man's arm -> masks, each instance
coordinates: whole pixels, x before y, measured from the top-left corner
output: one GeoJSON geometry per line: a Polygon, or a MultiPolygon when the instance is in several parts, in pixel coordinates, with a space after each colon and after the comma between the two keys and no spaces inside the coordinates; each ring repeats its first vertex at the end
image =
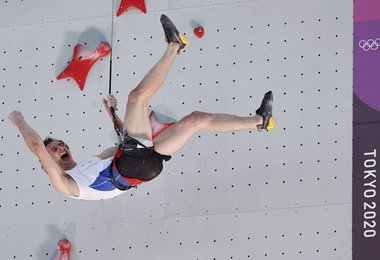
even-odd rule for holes
{"type": "Polygon", "coordinates": [[[101,154],[97,155],[97,157],[103,160],[107,159],[111,157],[114,157],[115,156],[117,151],[118,151],[118,146],[114,146],[116,147],[107,148],[109,149],[104,150],[101,154]]]}
{"type": "MultiPolygon", "coordinates": [[[[115,110],[114,116],[115,115],[116,122],[121,132],[122,130],[123,132],[123,122],[118,116],[116,113],[117,103],[117,99],[111,94],[109,94],[107,98],[108,99],[103,98],[103,104],[105,109],[113,122],[114,121],[112,113],[110,108],[113,107],[115,110]]],[[[103,160],[108,158],[113,157],[117,154],[118,146],[114,146],[103,151],[101,154],[97,155],[97,157],[103,160]]],[[[118,136],[119,140],[119,142],[121,142],[121,138],[122,137],[118,136]]]]}
{"type": "Polygon", "coordinates": [[[54,161],[49,154],[45,147],[42,139],[35,130],[32,129],[26,122],[23,117],[21,113],[17,111],[13,111],[9,116],[9,120],[17,127],[22,135],[26,144],[30,151],[36,155],[47,173],[54,188],[61,193],[65,195],[74,196],[79,196],[79,192],[78,187],[75,181],[58,165],[54,161]]]}

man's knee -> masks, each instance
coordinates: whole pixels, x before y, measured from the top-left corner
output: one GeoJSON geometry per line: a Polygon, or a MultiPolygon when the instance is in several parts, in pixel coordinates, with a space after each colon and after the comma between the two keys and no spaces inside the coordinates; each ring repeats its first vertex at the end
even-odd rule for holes
{"type": "Polygon", "coordinates": [[[131,103],[135,103],[147,101],[147,97],[146,97],[145,93],[138,88],[135,88],[129,93],[128,98],[128,102],[131,103]]]}
{"type": "Polygon", "coordinates": [[[193,111],[192,113],[187,116],[188,122],[190,124],[198,128],[200,128],[203,126],[212,119],[212,114],[199,111],[193,111]]]}

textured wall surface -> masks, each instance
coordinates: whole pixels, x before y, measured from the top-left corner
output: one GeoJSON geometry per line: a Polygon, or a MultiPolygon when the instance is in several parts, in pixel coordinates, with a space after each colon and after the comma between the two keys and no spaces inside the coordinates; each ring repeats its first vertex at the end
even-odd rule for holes
{"type": "MultiPolygon", "coordinates": [[[[55,259],[57,241],[66,236],[73,244],[72,259],[152,259],[211,260],[215,259],[322,260],[351,259],[352,107],[352,2],[343,0],[331,1],[324,0],[224,1],[146,1],[148,12],[144,14],[133,8],[112,20],[112,1],[0,1],[0,259],[55,259]],[[277,128],[271,132],[244,131],[222,134],[200,131],[166,165],[162,174],[155,180],[114,199],[103,201],[80,201],[67,198],[55,192],[38,161],[27,149],[16,128],[9,123],[7,116],[14,109],[22,111],[27,121],[44,137],[48,135],[61,138],[68,143],[76,160],[80,161],[113,145],[116,141],[112,124],[102,107],[101,98],[108,94],[109,56],[97,62],[89,73],[84,91],[80,91],[74,80],[55,80],[71,59],[74,46],[78,43],[94,48],[100,41],[113,42],[112,91],[119,100],[119,112],[122,116],[128,94],[163,53],[166,45],[159,18],[162,13],[167,14],[190,41],[190,45],[178,56],[164,85],[151,102],[150,108],[165,117],[178,119],[195,110],[229,113],[245,116],[253,114],[267,89],[273,91],[277,128]],[[205,36],[199,40],[192,32],[198,22],[205,28],[205,36]]],[[[121,2],[115,1],[115,12],[121,2]]]]}

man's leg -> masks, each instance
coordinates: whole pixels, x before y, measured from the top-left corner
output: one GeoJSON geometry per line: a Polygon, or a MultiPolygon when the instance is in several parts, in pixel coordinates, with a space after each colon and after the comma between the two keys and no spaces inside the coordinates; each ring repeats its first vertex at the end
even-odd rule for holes
{"type": "Polygon", "coordinates": [[[202,129],[214,132],[229,132],[248,129],[255,129],[264,122],[261,116],[257,115],[249,117],[243,117],[226,114],[214,114],[202,112],[193,112],[179,121],[156,137],[154,144],[155,149],[158,153],[166,155],[172,155],[184,145],[192,136],[198,130],[202,129]]]}
{"type": "Polygon", "coordinates": [[[175,59],[180,50],[186,47],[188,43],[187,39],[179,34],[178,30],[170,19],[166,15],[161,15],[160,21],[163,27],[166,41],[168,42],[168,46],[163,56],[146,75],[137,87],[129,94],[125,117],[124,120],[124,129],[132,136],[152,140],[152,134],[148,112],[148,103],[150,99],[158,90],[162,86],[175,59]]]}
{"type": "Polygon", "coordinates": [[[260,131],[264,129],[268,131],[275,127],[275,122],[272,113],[272,108],[273,96],[272,91],[268,91],[263,97],[261,105],[256,111],[256,116],[244,117],[227,114],[215,114],[200,112],[194,112],[180,120],[180,121],[161,133],[154,141],[155,150],[159,153],[166,155],[171,155],[181,148],[191,137],[195,132],[201,129],[216,132],[230,132],[240,130],[253,129],[257,129],[260,131]]]}
{"type": "Polygon", "coordinates": [[[178,43],[169,43],[167,48],[164,54],[161,58],[146,75],[136,88],[129,93],[128,100],[124,122],[124,128],[131,136],[152,140],[152,132],[149,119],[148,103],[150,99],[158,90],[163,84],[176,57],[180,46],[178,43]]]}

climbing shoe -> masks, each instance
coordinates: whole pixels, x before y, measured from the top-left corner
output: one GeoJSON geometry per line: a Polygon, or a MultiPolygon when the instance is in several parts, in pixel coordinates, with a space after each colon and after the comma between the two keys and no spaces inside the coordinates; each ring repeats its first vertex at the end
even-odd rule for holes
{"type": "Polygon", "coordinates": [[[178,43],[179,43],[180,47],[178,52],[187,46],[189,42],[183,35],[180,35],[177,29],[173,23],[166,15],[162,14],[160,20],[164,30],[166,41],[166,42],[171,43],[171,42],[178,43]]]}
{"type": "Polygon", "coordinates": [[[256,114],[262,117],[263,119],[263,123],[257,126],[258,131],[262,131],[264,129],[268,131],[273,129],[275,126],[275,121],[272,114],[272,108],[273,96],[272,91],[268,91],[264,96],[262,100],[261,106],[256,110],[256,114]]]}

